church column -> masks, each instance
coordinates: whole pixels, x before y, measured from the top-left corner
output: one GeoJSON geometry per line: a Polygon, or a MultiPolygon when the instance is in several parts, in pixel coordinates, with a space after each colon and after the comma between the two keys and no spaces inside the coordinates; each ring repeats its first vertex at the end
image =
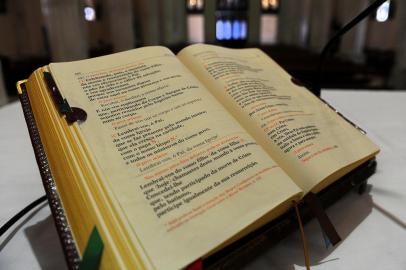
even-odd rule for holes
{"type": "Polygon", "coordinates": [[[6,90],[4,82],[2,67],[2,64],[0,60],[0,107],[8,102],[8,99],[6,90]]]}
{"type": "Polygon", "coordinates": [[[166,0],[161,2],[160,8],[161,20],[162,40],[161,40],[164,45],[170,45],[183,44],[187,42],[187,38],[186,34],[187,32],[186,23],[186,2],[183,0],[166,0]]]}
{"type": "Polygon", "coordinates": [[[205,39],[205,43],[215,43],[216,39],[216,19],[215,15],[216,9],[216,0],[205,0],[204,3],[204,25],[205,39]]]}
{"type": "Polygon", "coordinates": [[[15,30],[16,40],[16,44],[18,52],[18,58],[37,57],[43,56],[46,54],[45,49],[42,28],[43,24],[41,8],[41,4],[40,0],[33,0],[29,1],[21,0],[15,0],[10,2],[11,7],[14,11],[16,15],[16,25],[15,30]]]}
{"type": "Polygon", "coordinates": [[[88,54],[88,44],[86,34],[85,24],[83,12],[83,7],[78,0],[41,0],[42,14],[43,14],[48,37],[51,56],[53,61],[68,61],[87,58],[88,54]]]}
{"type": "Polygon", "coordinates": [[[406,2],[402,1],[397,1],[396,17],[398,15],[398,23],[397,27],[398,31],[397,38],[397,45],[395,51],[395,64],[391,76],[391,83],[394,87],[402,89],[406,89],[406,36],[403,32],[404,29],[406,29],[406,2]]]}
{"type": "Polygon", "coordinates": [[[117,52],[131,49],[135,47],[135,41],[134,22],[132,0],[103,0],[103,12],[105,16],[104,20],[104,24],[108,30],[109,36],[109,43],[112,44],[114,52],[117,52]]]}
{"type": "MultiPolygon", "coordinates": [[[[367,19],[364,19],[356,26],[348,32],[342,37],[341,45],[339,51],[341,55],[353,61],[358,62],[363,62],[364,58],[363,52],[365,44],[367,29],[367,19]]],[[[353,19],[357,15],[366,8],[369,2],[368,0],[341,0],[337,2],[337,18],[340,23],[342,27],[343,26],[353,19]]]]}
{"type": "Polygon", "coordinates": [[[259,44],[260,29],[261,9],[260,1],[251,1],[249,2],[248,11],[248,44],[252,44],[255,45],[259,44]]]}
{"type": "Polygon", "coordinates": [[[330,33],[330,28],[332,20],[333,0],[312,0],[311,7],[311,11],[309,31],[310,34],[309,41],[310,48],[316,52],[321,52],[321,51],[328,41],[330,33]]]}
{"type": "Polygon", "coordinates": [[[20,0],[7,1],[7,13],[0,15],[0,35],[2,38],[0,42],[0,55],[4,55],[13,60],[35,57],[42,57],[46,55],[42,29],[43,24],[42,21],[41,5],[40,0],[32,0],[30,1],[20,0]]]}
{"type": "Polygon", "coordinates": [[[159,5],[164,1],[154,0],[138,0],[133,2],[134,4],[135,17],[137,25],[139,28],[141,42],[141,45],[159,45],[161,41],[160,18],[159,9],[159,5]]]}
{"type": "Polygon", "coordinates": [[[284,0],[280,2],[280,6],[278,26],[278,42],[287,45],[291,45],[303,47],[306,47],[308,42],[309,19],[311,4],[311,0],[284,0]]]}

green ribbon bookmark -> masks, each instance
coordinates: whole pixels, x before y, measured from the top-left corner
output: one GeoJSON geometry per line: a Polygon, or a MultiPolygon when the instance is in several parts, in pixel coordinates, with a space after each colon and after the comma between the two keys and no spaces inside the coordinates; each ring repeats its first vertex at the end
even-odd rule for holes
{"type": "Polygon", "coordinates": [[[92,231],[91,233],[81,261],[79,267],[80,270],[98,270],[100,265],[101,259],[103,253],[104,245],[96,226],[95,226],[92,231]]]}
{"type": "Polygon", "coordinates": [[[61,114],[62,112],[63,114],[71,112],[72,110],[69,104],[66,99],[63,99],[63,103],[62,103],[58,105],[58,108],[61,114]]]}

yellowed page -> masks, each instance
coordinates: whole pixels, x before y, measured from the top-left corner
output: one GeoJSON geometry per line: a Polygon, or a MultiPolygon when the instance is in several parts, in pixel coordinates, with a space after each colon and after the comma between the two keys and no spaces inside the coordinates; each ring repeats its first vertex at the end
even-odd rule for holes
{"type": "Polygon", "coordinates": [[[84,251],[91,231],[95,225],[104,241],[105,247],[101,263],[101,269],[134,268],[129,266],[137,265],[137,261],[136,254],[132,253],[128,248],[120,246],[125,239],[118,240],[112,238],[112,233],[107,228],[111,220],[103,219],[103,214],[97,206],[95,202],[94,194],[89,194],[90,190],[95,191],[88,182],[79,181],[88,178],[87,171],[82,170],[81,167],[87,166],[80,161],[72,158],[77,150],[77,145],[71,143],[69,128],[73,127],[67,125],[66,121],[61,121],[60,116],[53,103],[50,95],[44,83],[42,71],[46,70],[42,68],[35,71],[30,77],[26,85],[29,96],[32,109],[35,116],[36,122],[57,189],[58,195],[61,199],[65,214],[72,230],[76,246],[82,255],[84,251]],[[127,256],[123,256],[124,249],[127,253],[127,256]]]}
{"type": "Polygon", "coordinates": [[[301,196],[301,191],[255,141],[168,49],[161,47],[147,47],[122,53],[78,62],[51,64],[50,69],[62,94],[72,106],[86,109],[88,116],[87,120],[79,125],[77,136],[82,137],[87,150],[95,159],[108,183],[104,183],[119,206],[126,223],[123,225],[140,239],[146,254],[156,269],[177,269],[183,267],[217,247],[257,220],[265,216],[272,220],[271,210],[279,214],[290,206],[286,202],[301,196]]]}
{"type": "Polygon", "coordinates": [[[282,69],[271,59],[259,49],[230,49],[209,45],[198,44],[187,47],[178,54],[178,58],[202,81],[211,92],[233,115],[241,124],[269,154],[291,177],[306,193],[312,189],[315,193],[378,152],[378,147],[356,129],[345,121],[313,95],[302,87],[294,85],[291,81],[291,76],[282,69]]]}

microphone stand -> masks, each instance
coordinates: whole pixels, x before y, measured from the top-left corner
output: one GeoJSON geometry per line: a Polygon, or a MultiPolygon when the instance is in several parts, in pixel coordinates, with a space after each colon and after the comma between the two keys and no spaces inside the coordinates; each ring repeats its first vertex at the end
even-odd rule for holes
{"type": "Polygon", "coordinates": [[[387,0],[376,0],[363,11],[338,31],[328,42],[324,47],[320,55],[315,77],[313,83],[312,92],[316,95],[320,97],[321,91],[322,72],[323,66],[325,60],[329,50],[334,43],[342,36],[351,29],[362,20],[372,13],[375,10],[387,0]]]}

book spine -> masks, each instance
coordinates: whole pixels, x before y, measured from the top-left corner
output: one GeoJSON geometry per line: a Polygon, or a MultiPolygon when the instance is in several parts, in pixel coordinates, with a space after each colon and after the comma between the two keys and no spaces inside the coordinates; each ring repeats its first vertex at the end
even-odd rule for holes
{"type": "Polygon", "coordinates": [[[69,269],[79,269],[80,257],[72,234],[65,215],[51,171],[49,165],[40,137],[38,130],[25,87],[24,83],[18,85],[19,89],[19,96],[30,137],[37,163],[43,183],[57,231],[64,253],[67,264],[69,269]]]}

